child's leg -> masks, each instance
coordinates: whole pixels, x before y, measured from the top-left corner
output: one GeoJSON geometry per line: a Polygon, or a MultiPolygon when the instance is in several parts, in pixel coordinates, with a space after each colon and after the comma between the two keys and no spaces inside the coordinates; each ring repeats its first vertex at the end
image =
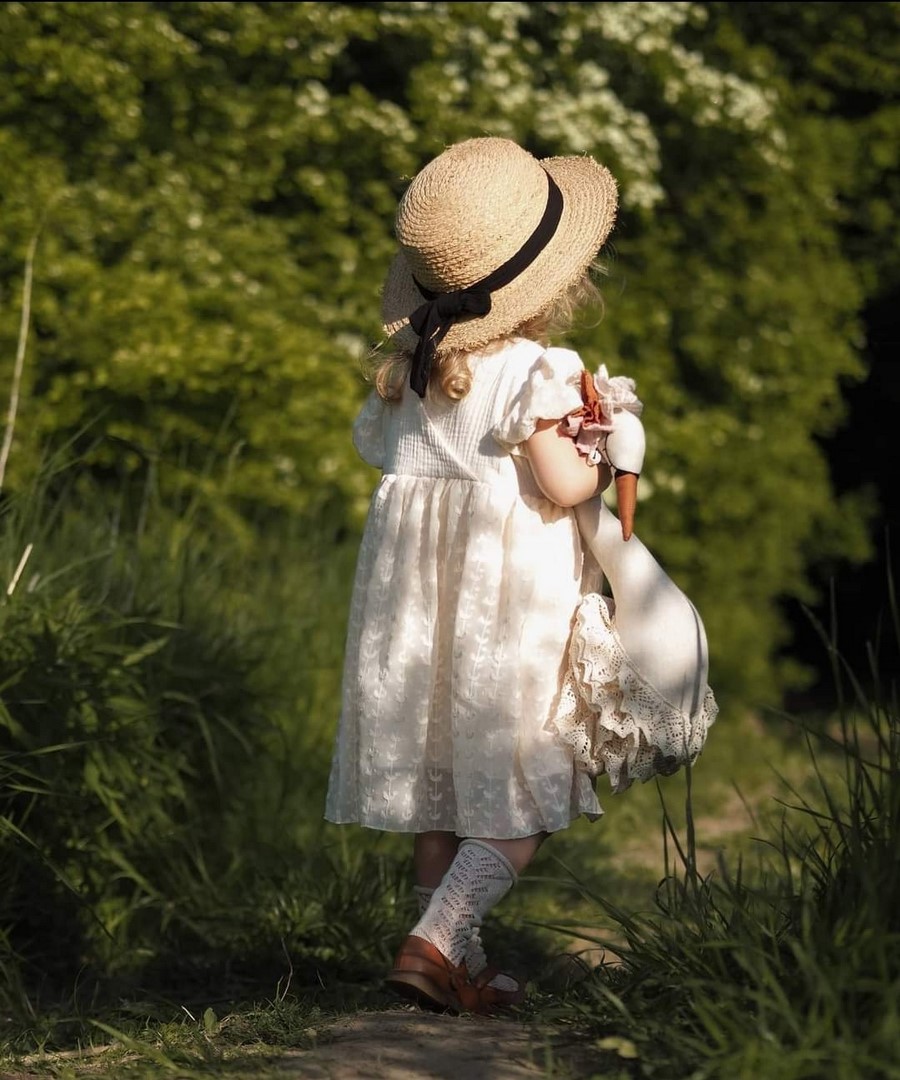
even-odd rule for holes
{"type": "Polygon", "coordinates": [[[508,976],[487,967],[474,977],[467,969],[467,955],[484,917],[515,883],[519,871],[527,866],[543,839],[543,834],[513,840],[490,841],[477,839],[463,840],[446,874],[426,905],[422,887],[417,888],[423,913],[400,949],[387,982],[399,992],[430,1004],[465,1011],[488,1012],[497,1007],[519,1004],[524,998],[524,988],[508,976]]]}
{"type": "Polygon", "coordinates": [[[435,889],[430,904],[410,934],[430,941],[454,966],[462,963],[473,932],[478,929],[487,913],[505,896],[539,848],[545,834],[509,840],[467,839],[460,844],[459,849],[439,886],[435,889]]]}
{"type": "Polygon", "coordinates": [[[527,837],[508,840],[501,840],[485,838],[479,838],[479,842],[493,847],[508,859],[514,868],[517,875],[522,873],[530,862],[546,837],[547,833],[538,833],[527,837]]]}
{"type": "MultiPolygon", "coordinates": [[[[435,890],[442,880],[456,856],[461,839],[456,834],[442,831],[431,831],[415,835],[413,856],[415,884],[414,889],[420,918],[425,915],[435,890]]],[[[470,940],[465,957],[467,969],[473,977],[487,967],[487,960],[476,928],[470,940]]]]}
{"type": "MultiPolygon", "coordinates": [[[[417,883],[415,887],[420,919],[425,916],[437,885],[424,885],[423,881],[432,879],[431,874],[446,856],[446,863],[440,876],[441,880],[452,862],[460,842],[459,838],[446,833],[431,833],[417,835],[415,850],[417,883]],[[452,845],[445,841],[450,837],[455,841],[452,845]],[[452,856],[447,856],[452,847],[452,856]]],[[[507,841],[503,840],[481,841],[492,845],[507,858],[517,874],[521,872],[533,856],[546,834],[538,834],[519,840],[507,841]]],[[[480,935],[480,923],[472,927],[465,955],[465,963],[470,976],[475,977],[489,966],[480,935]]],[[[508,992],[518,990],[518,982],[509,976],[499,973],[491,980],[491,985],[508,992]]]]}
{"type": "MultiPolygon", "coordinates": [[[[431,902],[435,889],[440,883],[455,858],[461,839],[453,833],[431,831],[416,835],[414,843],[414,874],[416,883],[414,887],[419,917],[424,916],[431,902]]],[[[475,977],[488,967],[487,958],[480,938],[479,927],[474,927],[465,953],[465,963],[470,976],[475,977]]],[[[516,990],[517,984],[508,978],[500,984],[503,989],[516,990]]],[[[504,976],[498,976],[502,981],[504,976]]]]}
{"type": "Polygon", "coordinates": [[[417,888],[432,890],[439,885],[456,855],[461,839],[452,832],[431,831],[417,834],[414,841],[414,873],[417,888]]]}

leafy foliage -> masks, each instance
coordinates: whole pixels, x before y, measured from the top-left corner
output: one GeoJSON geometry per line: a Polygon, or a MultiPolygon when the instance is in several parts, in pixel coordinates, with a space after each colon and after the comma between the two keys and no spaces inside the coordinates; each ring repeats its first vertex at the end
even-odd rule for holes
{"type": "Polygon", "coordinates": [[[607,317],[574,337],[588,363],[634,374],[647,407],[650,453],[642,490],[641,532],[705,613],[721,690],[775,694],[772,657],[786,636],[775,597],[812,598],[808,568],[826,557],[862,558],[867,549],[860,498],[833,499],[819,442],[841,421],[841,380],[861,377],[858,314],[865,285],[842,252],[840,201],[856,192],[834,162],[858,146],[848,125],[809,117],[787,82],[779,53],[751,44],[757,24],[725,5],[663,4],[46,4],[0,6],[0,174],[3,196],[0,356],[13,357],[24,249],[39,232],[32,342],[12,473],[13,485],[24,485],[47,439],[77,439],[98,474],[118,484],[150,477],[171,497],[186,489],[202,497],[210,527],[234,531],[272,509],[333,514],[358,523],[373,474],[355,460],[346,432],[364,391],[355,362],[378,335],[378,289],[393,247],[390,218],[406,179],[447,142],[487,132],[516,138],[540,154],[591,153],[609,163],[621,184],[621,219],[608,255],[607,317]]]}

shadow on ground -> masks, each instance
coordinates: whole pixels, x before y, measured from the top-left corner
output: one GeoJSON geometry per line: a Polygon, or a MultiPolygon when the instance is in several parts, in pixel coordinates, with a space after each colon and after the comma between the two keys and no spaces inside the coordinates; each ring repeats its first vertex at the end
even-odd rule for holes
{"type": "Polygon", "coordinates": [[[278,1064],[285,1077],[317,1078],[321,1080],[414,1080],[461,1080],[510,1080],[551,1076],[579,1078],[597,1075],[582,1046],[565,1046],[553,1032],[514,1020],[432,1014],[405,1007],[383,1011],[364,1013],[332,1022],[322,1033],[325,1042],[310,1049],[289,1053],[278,1064]]]}

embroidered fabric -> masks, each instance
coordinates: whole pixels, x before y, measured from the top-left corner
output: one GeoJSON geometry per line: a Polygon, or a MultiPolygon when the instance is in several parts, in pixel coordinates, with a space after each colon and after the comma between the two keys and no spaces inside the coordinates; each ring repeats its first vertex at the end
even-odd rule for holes
{"type": "Polygon", "coordinates": [[[592,592],[584,597],[577,609],[569,652],[569,665],[564,678],[559,708],[550,726],[573,749],[576,765],[592,777],[606,773],[614,792],[623,792],[636,780],[646,781],[657,775],[670,775],[699,756],[719,709],[708,684],[700,689],[698,710],[692,715],[668,702],[634,665],[620,641],[615,625],[615,601],[610,597],[592,592]]]}
{"type": "Polygon", "coordinates": [[[353,445],[364,461],[375,467],[382,467],[384,459],[384,436],[385,402],[378,394],[373,392],[368,396],[354,422],[352,430],[353,445]]]}
{"type": "Polygon", "coordinates": [[[573,511],[555,505],[542,494],[518,445],[542,418],[559,419],[578,404],[582,362],[576,353],[520,339],[494,352],[471,357],[472,389],[460,402],[406,392],[400,402],[386,406],[371,396],[353,430],[357,449],[370,464],[380,464],[384,473],[373,495],[359,554],[348,623],[341,710],[325,812],[327,820],[398,832],[449,831],[463,837],[513,838],[563,829],[580,814],[595,818],[603,814],[588,774],[574,767],[572,749],[546,726],[557,707],[574,611],[596,568],[593,556],[586,557],[573,511]]]}

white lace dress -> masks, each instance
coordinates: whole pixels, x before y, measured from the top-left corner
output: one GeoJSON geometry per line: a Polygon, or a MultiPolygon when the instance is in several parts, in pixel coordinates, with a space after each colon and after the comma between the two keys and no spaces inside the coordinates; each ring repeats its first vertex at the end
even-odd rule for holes
{"type": "Polygon", "coordinates": [[[584,591],[598,587],[595,566],[586,567],[574,514],[541,495],[520,444],[533,433],[538,418],[558,419],[581,405],[579,378],[584,365],[576,353],[519,339],[495,353],[471,358],[472,391],[458,403],[419,398],[408,389],[399,405],[385,406],[375,395],[369,398],[354,426],[354,442],[363,459],[384,471],[373,497],[359,555],[349,620],[341,713],[326,804],[327,820],[401,832],[443,830],[470,837],[513,838],[565,828],[580,813],[593,818],[602,814],[588,772],[574,766],[572,745],[560,739],[551,720],[558,711],[574,612],[584,591]]]}

